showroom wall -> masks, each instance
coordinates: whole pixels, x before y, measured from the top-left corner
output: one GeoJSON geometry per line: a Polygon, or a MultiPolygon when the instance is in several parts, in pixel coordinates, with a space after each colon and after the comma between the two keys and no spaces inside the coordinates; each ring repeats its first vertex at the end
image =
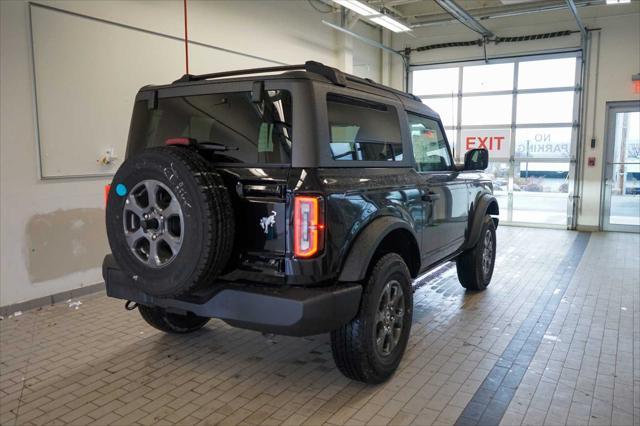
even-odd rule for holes
{"type": "MultiPolygon", "coordinates": [[[[596,167],[584,167],[584,183],[581,203],[579,207],[578,222],[579,229],[596,230],[599,223],[604,152],[604,134],[606,102],[638,99],[640,95],[633,91],[631,76],[640,72],[640,50],[637,45],[640,38],[640,1],[627,5],[601,6],[579,8],[579,12],[588,28],[602,29],[592,33],[590,79],[587,87],[586,140],[590,141],[592,137],[596,137],[596,148],[585,148],[582,160],[584,165],[589,157],[596,157],[596,167]],[[600,46],[598,51],[598,37],[600,37],[600,46]],[[597,96],[595,91],[597,74],[597,96]],[[591,130],[595,122],[595,131],[591,130]]],[[[557,12],[528,14],[521,16],[481,21],[484,26],[501,36],[512,36],[578,29],[570,11],[566,9],[557,12]]],[[[394,45],[396,49],[456,41],[465,41],[477,39],[477,34],[458,23],[426,27],[415,31],[416,38],[395,38],[394,45]]],[[[545,40],[514,43],[487,44],[488,57],[531,54],[545,51],[575,49],[581,47],[578,33],[571,36],[545,40]]],[[[430,50],[412,54],[411,64],[428,64],[483,59],[483,48],[473,46],[430,50]]],[[[400,60],[393,58],[392,83],[397,88],[403,88],[404,73],[400,60]]]]}
{"type": "MultiPolygon", "coordinates": [[[[1,77],[0,190],[0,230],[2,234],[0,250],[0,306],[10,305],[102,282],[99,266],[108,248],[104,231],[103,188],[109,178],[81,178],[41,179],[36,130],[33,75],[27,1],[0,1],[0,73],[1,77]]],[[[312,59],[336,66],[342,53],[337,46],[342,36],[321,23],[321,19],[335,22],[335,14],[321,14],[305,2],[277,1],[244,2],[232,1],[189,2],[189,39],[229,49],[243,55],[252,55],[290,64],[312,59]]],[[[183,36],[182,1],[79,1],[59,0],[40,3],[73,12],[122,24],[179,37],[183,36]]],[[[354,73],[377,79],[380,75],[381,55],[378,50],[354,40],[353,55],[354,73]]],[[[199,64],[207,64],[199,54],[206,54],[205,50],[192,49],[192,73],[212,72],[217,69],[198,69],[199,64]]],[[[61,70],[73,59],[53,57],[50,69],[61,70]]],[[[375,34],[369,26],[359,23],[354,30],[375,34]]],[[[127,82],[127,72],[112,76],[117,81],[127,82]]],[[[179,63],[181,73],[183,60],[182,55],[166,61],[179,63]]],[[[46,28],[52,38],[62,29],[46,28]]],[[[73,130],[73,116],[68,123],[59,124],[73,130]]],[[[86,69],[86,79],[92,78],[92,69],[86,69]]],[[[131,108],[131,101],[123,102],[123,108],[131,108]]],[[[64,153],[73,161],[74,152],[64,153]]],[[[148,83],[165,83],[151,79],[148,83]]]]}

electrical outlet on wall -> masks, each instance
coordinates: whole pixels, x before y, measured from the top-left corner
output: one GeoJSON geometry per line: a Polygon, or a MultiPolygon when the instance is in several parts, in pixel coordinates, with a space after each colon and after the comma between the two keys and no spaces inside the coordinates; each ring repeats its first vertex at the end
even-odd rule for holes
{"type": "Polygon", "coordinates": [[[98,159],[97,162],[102,165],[109,165],[113,163],[118,157],[115,153],[115,148],[113,147],[108,147],[98,159]]]}

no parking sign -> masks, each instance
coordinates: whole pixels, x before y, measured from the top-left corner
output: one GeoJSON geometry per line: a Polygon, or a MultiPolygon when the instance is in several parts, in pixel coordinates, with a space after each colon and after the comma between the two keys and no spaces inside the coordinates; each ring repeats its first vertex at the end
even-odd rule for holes
{"type": "Polygon", "coordinates": [[[509,159],[510,155],[511,137],[511,133],[510,129],[480,129],[472,130],[466,129],[461,131],[462,143],[462,148],[464,152],[474,149],[487,149],[489,152],[489,157],[490,161],[497,160],[502,160],[509,159]]]}

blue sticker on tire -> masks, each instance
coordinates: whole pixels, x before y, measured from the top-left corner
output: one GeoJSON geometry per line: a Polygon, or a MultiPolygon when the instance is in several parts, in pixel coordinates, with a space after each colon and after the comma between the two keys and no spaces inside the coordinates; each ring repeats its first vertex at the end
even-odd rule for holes
{"type": "Polygon", "coordinates": [[[127,193],[127,189],[125,185],[123,184],[118,184],[116,187],[116,191],[117,195],[121,196],[125,196],[127,193]]]}

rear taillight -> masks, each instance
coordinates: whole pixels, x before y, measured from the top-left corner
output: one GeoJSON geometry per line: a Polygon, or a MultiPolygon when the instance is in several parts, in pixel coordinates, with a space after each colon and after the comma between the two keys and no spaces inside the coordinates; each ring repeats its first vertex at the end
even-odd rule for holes
{"type": "Polygon", "coordinates": [[[106,208],[109,192],[111,188],[111,184],[106,184],[104,187],[104,204],[106,208]]]}
{"type": "Polygon", "coordinates": [[[296,196],[294,200],[294,255],[299,258],[307,258],[315,256],[322,251],[324,243],[324,236],[323,203],[321,197],[313,196],[296,196]]]}

